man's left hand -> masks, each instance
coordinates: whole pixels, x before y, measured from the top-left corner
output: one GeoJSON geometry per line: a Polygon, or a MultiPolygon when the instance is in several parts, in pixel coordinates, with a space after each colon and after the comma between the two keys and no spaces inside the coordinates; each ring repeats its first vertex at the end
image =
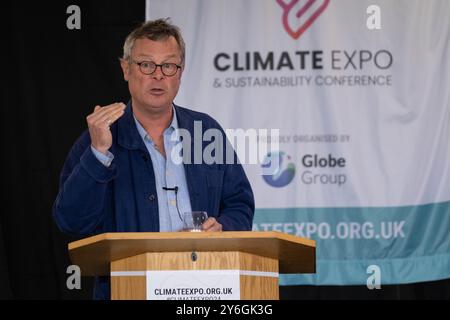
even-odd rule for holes
{"type": "Polygon", "coordinates": [[[221,232],[222,230],[222,225],[213,217],[209,217],[202,225],[202,229],[203,231],[212,232],[221,232]]]}

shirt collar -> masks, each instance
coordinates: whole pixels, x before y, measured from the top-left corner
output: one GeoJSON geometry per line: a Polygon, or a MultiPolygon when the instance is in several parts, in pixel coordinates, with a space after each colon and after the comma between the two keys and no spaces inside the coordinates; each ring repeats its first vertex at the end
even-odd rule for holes
{"type": "MultiPolygon", "coordinates": [[[[172,120],[169,126],[169,127],[164,130],[164,134],[165,136],[166,132],[170,135],[175,131],[178,129],[178,122],[175,108],[172,106],[173,113],[172,120]]],[[[136,118],[133,112],[133,117],[139,134],[144,141],[148,138],[151,142],[152,141],[151,137],[148,135],[146,131],[136,118]]],[[[178,134],[177,135],[177,140],[175,141],[178,141],[178,134]]]]}

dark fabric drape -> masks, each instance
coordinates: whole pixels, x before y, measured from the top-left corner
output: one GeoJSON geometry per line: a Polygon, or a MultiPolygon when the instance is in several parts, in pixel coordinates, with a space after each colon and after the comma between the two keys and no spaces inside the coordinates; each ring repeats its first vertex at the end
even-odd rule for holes
{"type": "Polygon", "coordinates": [[[4,241],[2,229],[0,226],[0,299],[10,299],[12,298],[12,294],[10,285],[9,280],[9,275],[7,267],[6,258],[6,253],[4,247],[4,241]]]}
{"type": "Polygon", "coordinates": [[[82,290],[67,290],[66,285],[66,268],[70,264],[67,253],[67,243],[73,240],[59,231],[53,222],[51,210],[58,188],[59,173],[69,150],[74,141],[86,127],[85,117],[91,112],[96,104],[105,105],[119,101],[127,102],[129,98],[127,86],[121,74],[118,58],[121,54],[124,39],[131,30],[145,19],[145,1],[59,1],[55,2],[33,1],[10,1],[7,8],[3,13],[8,22],[8,34],[2,50],[6,50],[6,57],[2,66],[7,69],[7,84],[2,105],[2,123],[3,169],[2,190],[7,190],[0,222],[0,297],[22,299],[67,299],[90,298],[92,290],[91,278],[83,279],[82,290]],[[81,30],[67,30],[66,21],[69,16],[66,12],[67,7],[74,4],[81,8],[81,30]]]}
{"type": "MultiPolygon", "coordinates": [[[[125,37],[136,25],[144,20],[145,0],[123,1],[98,0],[94,1],[57,1],[10,1],[2,11],[7,25],[2,47],[3,75],[1,118],[3,207],[0,213],[0,299],[90,299],[92,295],[92,279],[83,277],[82,290],[68,290],[66,286],[66,268],[70,263],[67,253],[67,243],[75,239],[62,234],[56,227],[51,216],[51,209],[57,193],[59,174],[67,153],[75,140],[86,127],[85,117],[91,112],[96,104],[105,105],[115,102],[127,102],[129,96],[126,84],[123,80],[118,60],[125,37]],[[68,30],[66,26],[67,7],[74,4],[81,8],[81,30],[68,30]]],[[[363,298],[386,299],[419,298],[449,298],[450,280],[438,282],[397,286],[383,286],[381,290],[370,291],[364,287],[314,287],[304,286],[282,287],[280,293],[282,299],[316,299],[363,298]]]]}

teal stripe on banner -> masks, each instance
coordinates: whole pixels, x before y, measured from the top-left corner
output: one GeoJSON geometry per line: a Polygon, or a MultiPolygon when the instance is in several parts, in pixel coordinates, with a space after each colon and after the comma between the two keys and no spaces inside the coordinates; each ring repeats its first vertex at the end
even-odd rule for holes
{"type": "Polygon", "coordinates": [[[379,270],[381,284],[396,284],[429,281],[450,278],[450,202],[412,206],[357,208],[297,208],[275,209],[256,209],[253,230],[270,231],[274,230],[316,240],[317,246],[317,273],[313,275],[280,275],[280,285],[298,285],[302,284],[325,285],[366,285],[368,279],[373,273],[373,265],[379,270]]]}

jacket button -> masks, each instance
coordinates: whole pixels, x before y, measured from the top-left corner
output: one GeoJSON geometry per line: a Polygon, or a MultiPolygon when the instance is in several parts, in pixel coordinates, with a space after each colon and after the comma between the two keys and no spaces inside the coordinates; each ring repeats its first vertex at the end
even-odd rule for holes
{"type": "Polygon", "coordinates": [[[157,198],[156,197],[154,194],[150,194],[152,195],[149,195],[148,199],[151,201],[153,201],[157,198]]]}

